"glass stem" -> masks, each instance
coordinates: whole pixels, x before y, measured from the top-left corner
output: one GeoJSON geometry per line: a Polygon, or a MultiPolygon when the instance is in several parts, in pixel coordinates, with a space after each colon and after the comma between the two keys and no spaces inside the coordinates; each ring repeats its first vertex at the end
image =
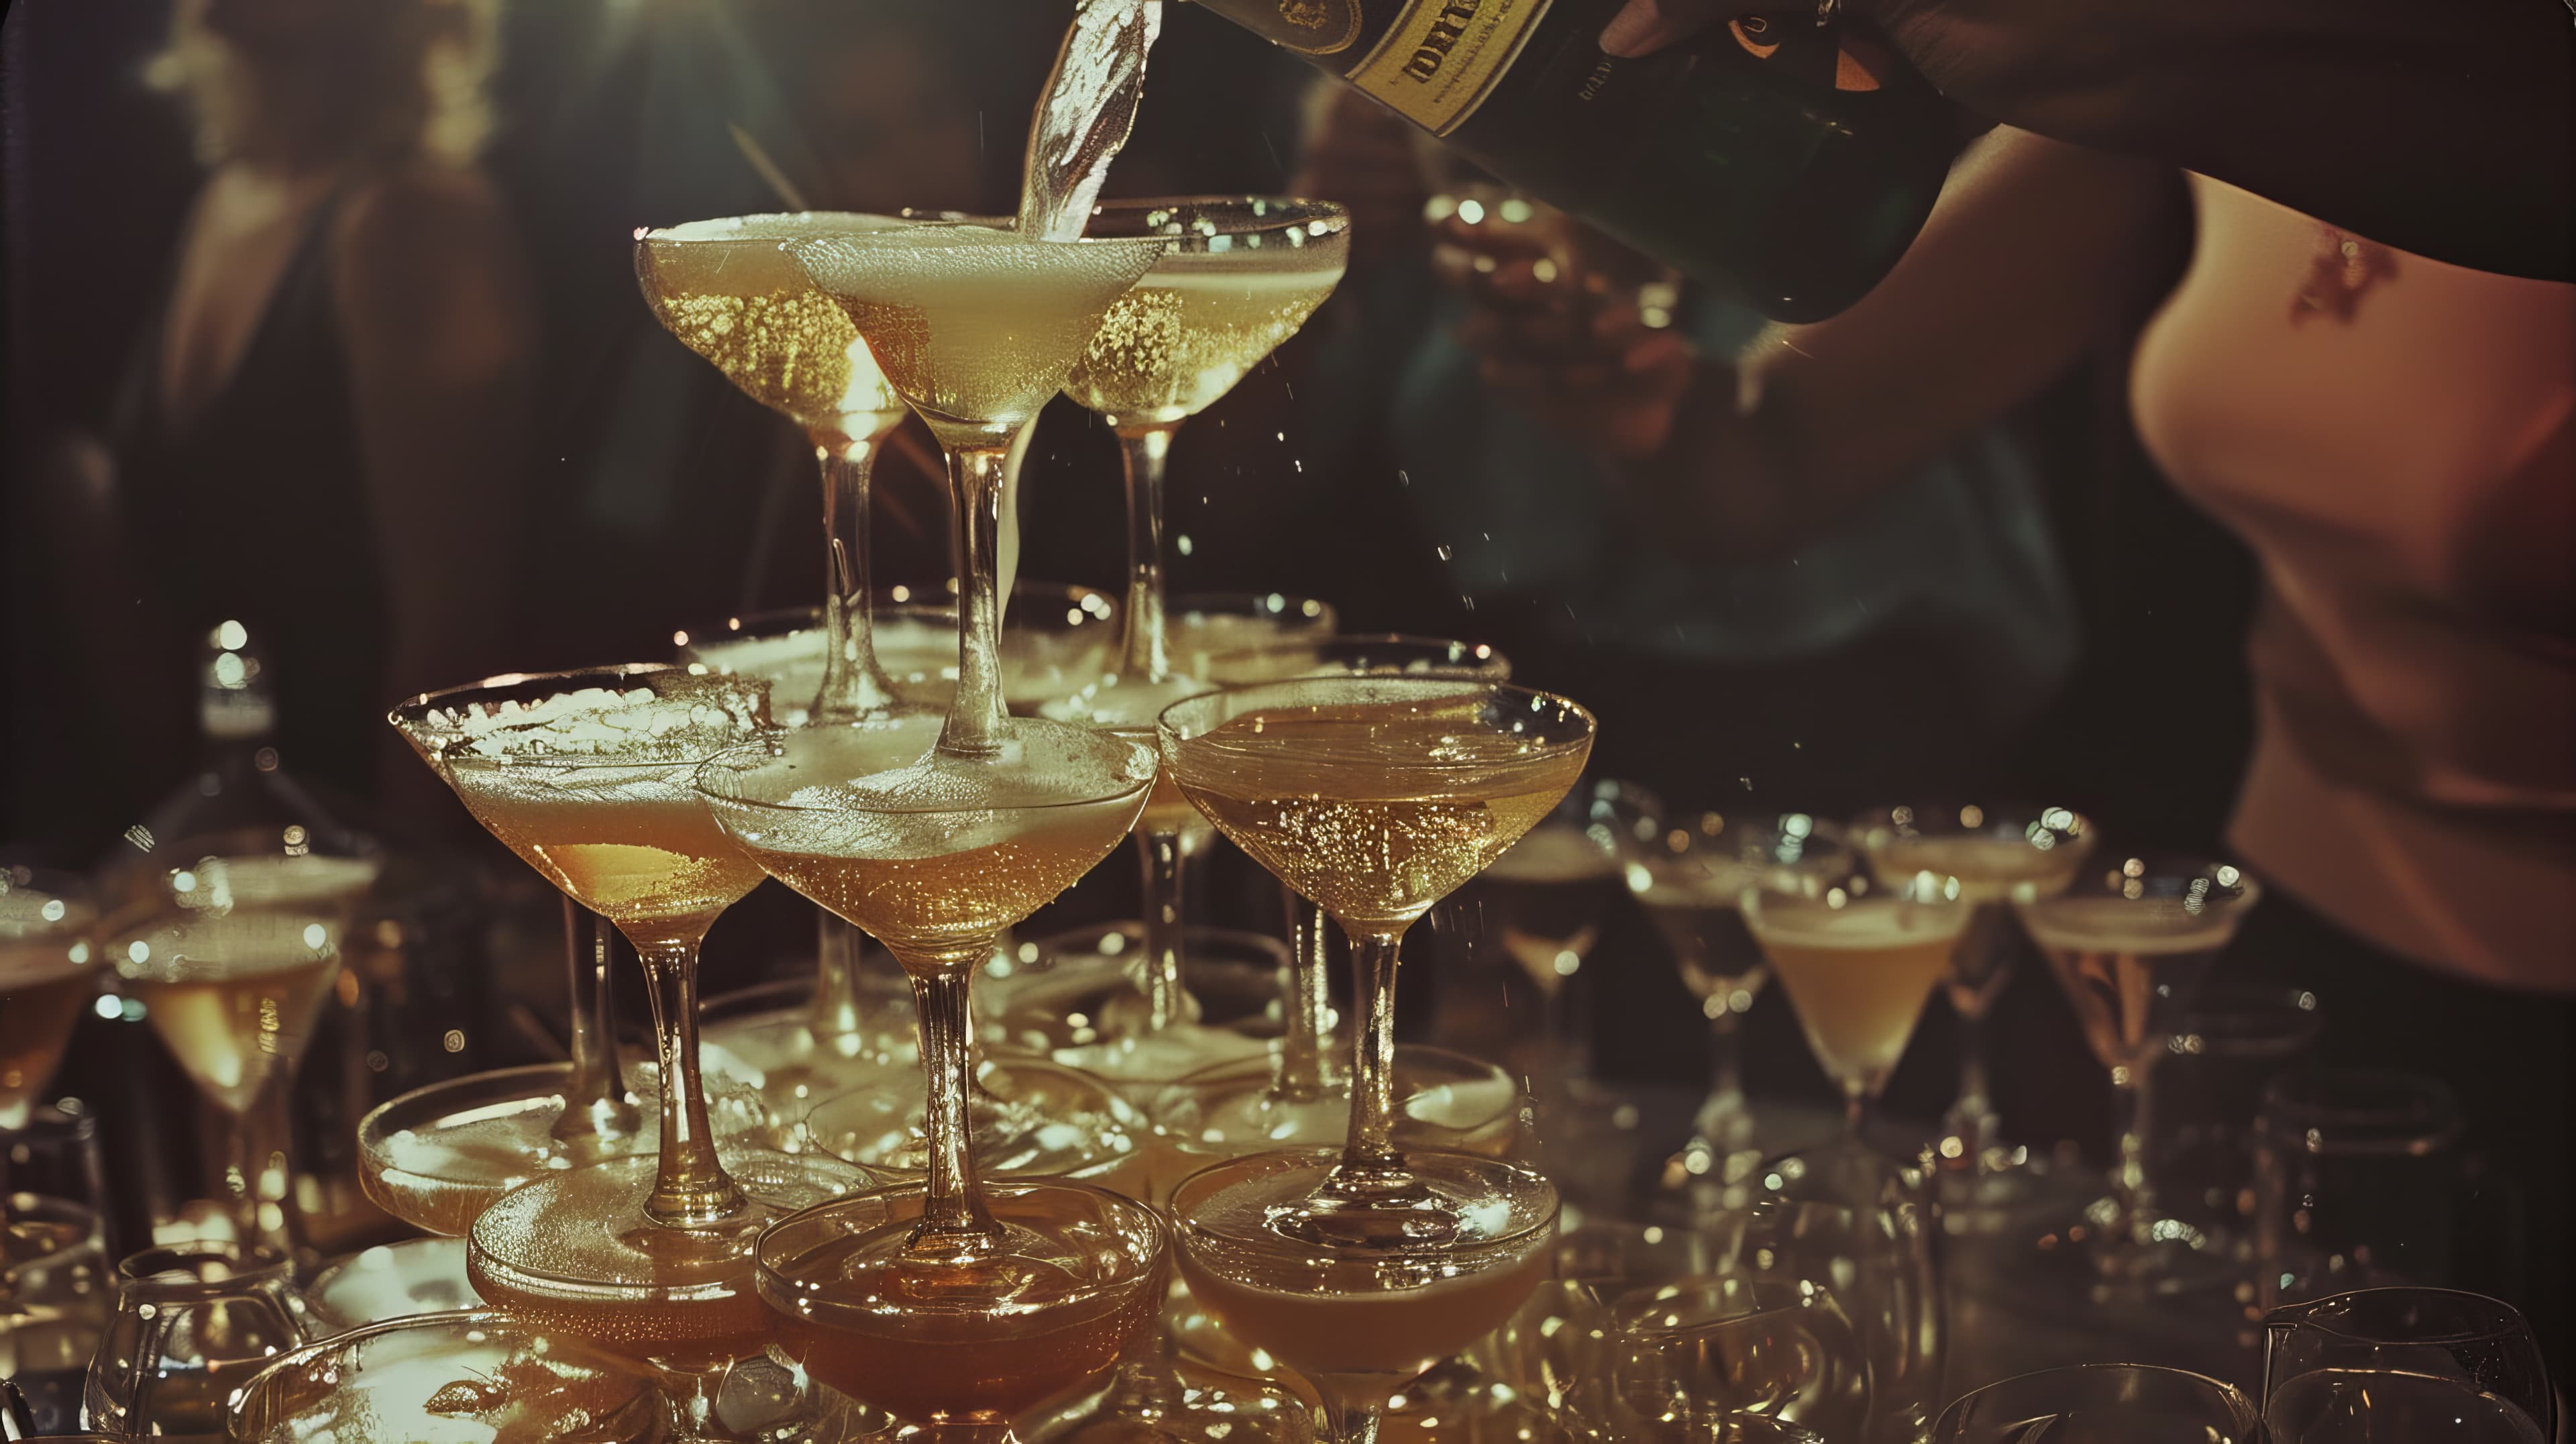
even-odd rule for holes
{"type": "Polygon", "coordinates": [[[1719,1010],[1710,1016],[1711,1108],[1716,1109],[1722,1101],[1740,1100],[1742,1095],[1741,1064],[1741,1019],[1733,1008],[1731,998],[1713,998],[1719,1010]]]}
{"type": "Polygon", "coordinates": [[[862,1023],[859,970],[862,945],[859,931],[827,909],[818,908],[816,983],[810,1006],[808,1029],[818,1039],[856,1035],[862,1023]]]}
{"type": "Polygon", "coordinates": [[[1292,957],[1289,968],[1288,1010],[1274,1095],[1286,1101],[1309,1102],[1321,1096],[1329,1084],[1327,1045],[1331,1027],[1328,943],[1324,913],[1314,903],[1283,889],[1290,913],[1292,957]]]}
{"type": "Polygon", "coordinates": [[[2117,1133],[2117,1158],[2112,1175],[2120,1216],[2114,1239],[2145,1241],[2138,1235],[2148,1223],[2153,1196],[2148,1175],[2145,1142],[2149,1103],[2147,1092],[2149,1070],[2143,1064],[2132,1064],[2112,1070],[2113,1117],[2117,1133]]]}
{"type": "Polygon", "coordinates": [[[927,1122],[928,1165],[923,1210],[909,1247],[916,1256],[933,1259],[964,1259],[990,1250],[999,1230],[984,1208],[972,1146],[968,1101],[973,1072],[969,1043],[971,966],[911,972],[928,1093],[927,1122]]]}
{"type": "Polygon", "coordinates": [[[1119,433],[1124,456],[1129,534],[1129,565],[1122,672],[1127,677],[1144,681],[1162,681],[1169,673],[1162,548],[1164,521],[1164,480],[1167,454],[1176,428],[1162,427],[1119,433]]]}
{"type": "Polygon", "coordinates": [[[1005,718],[998,659],[997,535],[1003,476],[1009,453],[1008,445],[976,445],[949,449],[950,475],[958,529],[958,575],[960,579],[959,674],[951,707],[938,749],[953,756],[990,757],[1001,752],[1005,718]]]}
{"type": "Polygon", "coordinates": [[[611,1021],[610,995],[613,927],[566,897],[563,901],[570,1024],[569,1048],[573,1072],[565,1108],[550,1131],[559,1142],[610,1132],[630,1135],[640,1121],[627,1097],[611,1021]]]}
{"type": "Polygon", "coordinates": [[[1846,1084],[1844,1127],[1846,1140],[1855,1143],[1861,1142],[1868,1121],[1870,1108],[1870,1094],[1863,1088],[1846,1084]]]}
{"type": "Polygon", "coordinates": [[[1396,982],[1401,932],[1347,933],[1351,944],[1355,994],[1361,1017],[1361,1032],[1355,1052],[1350,1120],[1343,1159],[1335,1171],[1335,1178],[1367,1187],[1373,1184],[1400,1185],[1407,1180],[1401,1157],[1391,1144],[1394,1103],[1395,1021],[1396,982]]]}
{"type": "Polygon", "coordinates": [[[869,484],[875,441],[816,445],[823,495],[823,517],[827,546],[827,579],[824,612],[826,670],[811,715],[816,723],[847,723],[888,709],[896,702],[890,682],[878,664],[872,643],[869,543],[869,484]]]}
{"type": "Polygon", "coordinates": [[[1326,1444],[1377,1444],[1383,1407],[1391,1394],[1408,1382],[1404,1376],[1365,1375],[1346,1379],[1308,1377],[1322,1406],[1321,1434],[1326,1444]]]}
{"type": "Polygon", "coordinates": [[[302,1241],[300,1215],[294,1206],[290,1157],[292,1119],[290,1107],[291,1074],[272,1075],[242,1114],[231,1119],[230,1155],[224,1184],[234,1211],[240,1242],[272,1249],[282,1257],[294,1258],[302,1241]]]}
{"type": "Polygon", "coordinates": [[[697,977],[699,937],[646,941],[633,939],[649,985],[661,1084],[659,1165],[655,1185],[643,1211],[651,1221],[670,1227],[698,1227],[722,1221],[744,1208],[746,1197],[722,1167],[713,1144],[699,1064],[697,977]]]}
{"type": "Polygon", "coordinates": [[[1149,1031],[1159,1032],[1178,1023],[1190,1021],[1191,1002],[1185,990],[1182,971],[1184,878],[1186,859],[1179,832],[1136,833],[1143,866],[1144,904],[1142,918],[1149,1031]]]}

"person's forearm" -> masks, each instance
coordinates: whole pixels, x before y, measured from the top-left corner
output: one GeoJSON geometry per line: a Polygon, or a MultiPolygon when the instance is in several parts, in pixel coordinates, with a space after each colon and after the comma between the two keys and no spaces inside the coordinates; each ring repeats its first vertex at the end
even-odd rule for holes
{"type": "Polygon", "coordinates": [[[2001,129],[1964,155],[1920,239],[1879,287],[1847,312],[1823,323],[1767,331],[1737,363],[1706,362],[1662,453],[1633,472],[1688,543],[1725,556],[1772,554],[1812,541],[1870,497],[1906,478],[2040,389],[2094,345],[2132,324],[2172,269],[2182,187],[2170,169],[2001,129]]]}
{"type": "Polygon", "coordinates": [[[2576,67],[2576,25],[2558,0],[2101,0],[1872,0],[1863,7],[1954,101],[2013,126],[2089,146],[2143,156],[2218,178],[2390,246],[2476,269],[2558,280],[2576,279],[2571,250],[2571,67],[2576,67]]]}

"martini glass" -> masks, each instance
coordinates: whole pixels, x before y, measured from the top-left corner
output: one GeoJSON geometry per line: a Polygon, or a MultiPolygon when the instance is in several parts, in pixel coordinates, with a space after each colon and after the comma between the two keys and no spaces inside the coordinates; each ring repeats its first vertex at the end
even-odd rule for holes
{"type": "Polygon", "coordinates": [[[6,1175],[10,1139],[30,1124],[35,1102],[56,1071],[78,1015],[98,993],[102,974],[94,938],[98,914],[77,880],[20,867],[0,869],[0,1215],[10,1195],[6,1175]]]}
{"type": "Polygon", "coordinates": [[[2020,893],[2039,899],[2065,891],[2082,868],[2093,843],[2091,822],[2064,808],[1972,803],[1960,805],[1904,805],[1866,813],[1850,827],[1849,839],[1882,880],[1928,871],[1957,879],[1977,914],[1958,950],[1944,988],[1962,1026],[1959,1094],[1945,1117],[1937,1153],[1945,1166],[1979,1176],[1999,1172],[2006,1164],[1987,1075],[1981,1023],[2009,979],[2013,954],[2005,901],[2020,893]]]}
{"type": "Polygon", "coordinates": [[[337,916],[283,908],[228,913],[160,914],[129,920],[107,949],[125,993],[142,1004],[154,1032],[225,1123],[223,1188],[241,1238],[292,1249],[297,1231],[286,1181],[293,1177],[285,1093],[340,966],[344,922],[337,916]]]}
{"type": "MultiPolygon", "coordinates": [[[[481,1212],[468,1234],[470,1278],[481,1297],[534,1325],[566,1331],[665,1366],[683,1386],[689,1427],[706,1431],[731,1362],[759,1352],[771,1331],[750,1284],[753,1237],[777,1215],[870,1181],[838,1160],[743,1152],[730,1173],[714,1149],[696,1042],[698,946],[712,922],[763,877],[703,812],[687,782],[704,758],[756,735],[766,724],[765,683],[693,674],[676,666],[629,667],[504,678],[411,699],[391,719],[486,828],[567,895],[609,918],[635,947],[649,981],[661,1086],[658,1156],[609,1160],[551,1174],[509,1192],[481,1212]]],[[[855,751],[877,754],[881,735],[857,727],[828,729],[855,751]]]]}
{"type": "Polygon", "coordinates": [[[930,1423],[998,1424],[1047,1395],[1106,1370],[1151,1312],[1149,1294],[1163,1237],[1148,1209],[1082,1185],[1017,1181],[985,1186],[968,1136],[970,985],[1004,930],[1081,878],[1131,828],[1154,778],[1152,754],[1110,734],[1027,719],[1004,719],[996,731],[1008,761],[936,751],[907,768],[870,771],[842,732],[800,730],[710,761],[696,784],[712,816],[758,865],[886,944],[912,979],[929,1105],[924,1181],[818,1208],[773,1230],[762,1245],[761,1294],[780,1321],[783,1350],[818,1379],[905,1418],[930,1423]]]}
{"type": "Polygon", "coordinates": [[[2145,1118],[2152,1067],[2183,1028],[2184,1014],[2203,979],[2261,896],[2261,886],[2233,864],[2183,858],[2130,857],[2054,896],[2016,890],[2012,904],[2070,1000],[2096,1058],[2109,1071],[2113,1093],[2117,1157],[2109,1197],[2086,1211],[2100,1244],[2094,1260],[2106,1282],[2168,1288],[2223,1278],[2227,1262],[2196,1231],[2158,1211],[2148,1169],[2145,1118]]]}
{"type": "Polygon", "coordinates": [[[1741,907],[1746,889],[1767,880],[1836,882],[1851,871],[1852,860],[1833,827],[1804,813],[1757,810],[1675,812],[1641,789],[1617,784],[1605,801],[1630,891],[1673,953],[1682,981],[1699,1003],[1711,1029],[1711,1088],[1695,1119],[1693,1137],[1682,1155],[1689,1177],[1714,1176],[1733,1185],[1759,1157],[1741,1075],[1741,1023],[1772,974],[1747,927],[1741,907]]]}
{"type": "Polygon", "coordinates": [[[1748,878],[1740,898],[1743,921],[1788,995],[1816,1059],[1846,1096],[1844,1147],[1865,1151],[1864,1137],[1879,1094],[1892,1074],[1935,987],[1944,979],[1975,913],[1956,878],[1930,872],[1874,878],[1862,872],[1776,869],[1748,878]]]}
{"type": "Polygon", "coordinates": [[[1157,724],[1167,763],[1186,796],[1249,855],[1332,916],[1348,938],[1365,984],[1347,1138],[1342,1150],[1284,1150],[1220,1163],[1184,1181],[1172,1196],[1183,1271],[1197,1299],[1238,1334],[1299,1371],[1322,1395],[1333,1439],[1368,1439],[1389,1394],[1433,1362],[1489,1331],[1517,1307],[1544,1271],[1558,1203],[1552,1185],[1527,1169],[1461,1152],[1401,1151],[1393,1144],[1394,986],[1401,934],[1436,902],[1475,875],[1549,813],[1580,775],[1593,735],[1591,715],[1563,699],[1491,682],[1347,676],[1260,684],[1176,703],[1157,724]]]}

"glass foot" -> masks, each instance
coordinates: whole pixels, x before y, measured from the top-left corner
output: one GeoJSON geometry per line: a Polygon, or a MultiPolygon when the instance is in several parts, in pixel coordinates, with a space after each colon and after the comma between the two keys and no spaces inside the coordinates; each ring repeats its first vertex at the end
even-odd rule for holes
{"type": "Polygon", "coordinates": [[[469,1237],[469,1277],[481,1297],[531,1325],[579,1337],[616,1352],[683,1370],[703,1370],[759,1353],[769,1342],[773,1322],[752,1287],[753,1246],[761,1230],[787,1213],[871,1187],[871,1177],[839,1159],[769,1153],[727,1160],[747,1200],[733,1216],[702,1228],[680,1229],[654,1223],[643,1212],[656,1180],[658,1158],[620,1159],[550,1176],[507,1194],[476,1219],[469,1237]]]}
{"type": "Polygon", "coordinates": [[[360,1182],[369,1200],[398,1219],[429,1232],[462,1237],[493,1200],[541,1177],[609,1159],[653,1154],[658,1146],[658,1114],[629,1099],[593,1109],[589,1118],[564,1119],[572,1065],[548,1064],[474,1074],[425,1087],[392,1099],[367,1114],[359,1124],[360,1182]]]}
{"type": "MultiPolygon", "coordinates": [[[[1146,1121],[1112,1086],[1078,1071],[1053,1064],[1012,1059],[984,1063],[968,1109],[979,1172],[988,1177],[1061,1177],[1093,1182],[1144,1198],[1146,1121]]],[[[926,1102],[918,1069],[906,1077],[889,1077],[879,1086],[824,1100],[805,1115],[798,1137],[800,1144],[893,1177],[917,1178],[927,1169],[926,1102]]]]}

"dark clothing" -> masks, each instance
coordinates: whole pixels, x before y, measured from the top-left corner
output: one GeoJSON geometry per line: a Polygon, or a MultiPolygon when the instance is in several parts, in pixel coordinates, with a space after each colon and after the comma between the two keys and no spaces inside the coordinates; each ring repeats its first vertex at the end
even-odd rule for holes
{"type": "Polygon", "coordinates": [[[2396,1070],[2437,1079],[2454,1091],[2467,1123],[2466,1144],[2483,1167],[2511,1184],[2472,1208],[2454,1257],[2461,1277],[2434,1281],[2506,1299],[2527,1313],[2557,1369],[2571,1357],[2568,1307],[2570,1035],[2576,1035],[2576,1000],[2493,990],[2383,952],[2274,888],[2249,916],[2216,975],[2231,983],[2282,983],[2314,991],[2323,1020],[2319,1060],[2328,1068],[2396,1070]]]}
{"type": "Polygon", "coordinates": [[[236,365],[195,414],[174,424],[164,413],[159,382],[164,331],[178,268],[175,259],[120,395],[113,432],[123,527],[140,567],[134,617],[162,658],[149,676],[119,680],[120,704],[138,707],[149,735],[175,744],[166,755],[131,759],[147,776],[131,779],[138,796],[154,797],[176,783],[190,756],[199,648],[207,632],[228,619],[242,622],[268,668],[278,703],[278,747],[296,773],[350,795],[369,794],[372,747],[389,699],[382,675],[392,611],[366,483],[348,361],[333,298],[330,240],[344,196],[336,191],[319,203],[236,365]]]}

